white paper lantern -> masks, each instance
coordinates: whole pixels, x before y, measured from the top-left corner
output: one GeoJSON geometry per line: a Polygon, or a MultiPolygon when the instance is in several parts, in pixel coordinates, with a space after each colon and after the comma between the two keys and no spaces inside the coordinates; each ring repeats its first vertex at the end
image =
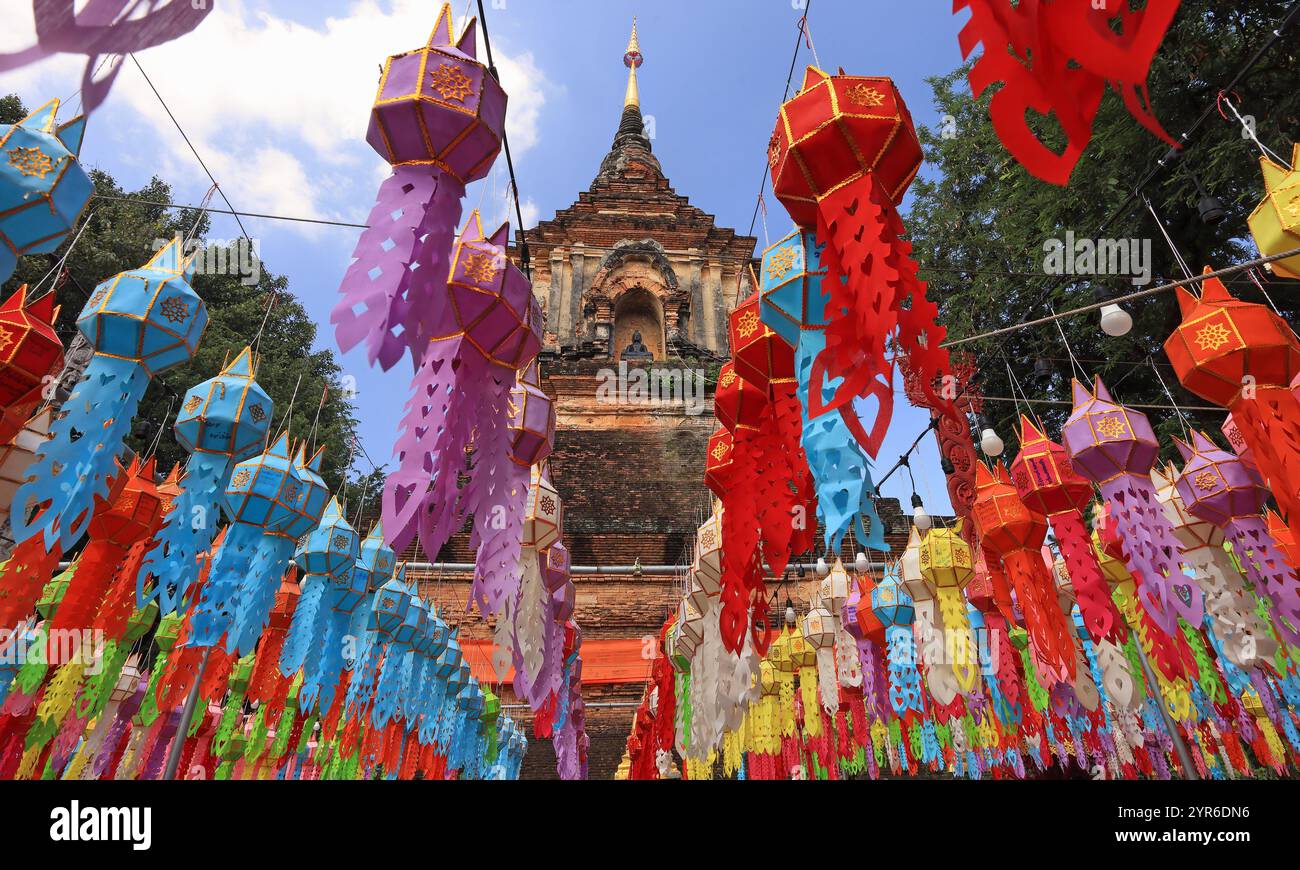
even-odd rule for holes
{"type": "Polygon", "coordinates": [[[543,468],[539,465],[532,468],[530,488],[525,508],[522,543],[523,547],[541,550],[550,546],[560,539],[560,528],[562,517],[562,506],[559,494],[549,479],[549,475],[541,473],[543,468]]]}
{"type": "Polygon", "coordinates": [[[110,700],[120,703],[124,702],[132,696],[138,688],[142,675],[139,665],[139,655],[132,654],[128,658],[121,671],[116,684],[110,695],[110,700]]]}
{"type": "Polygon", "coordinates": [[[838,627],[833,614],[822,602],[818,602],[808,613],[804,618],[802,627],[804,640],[813,648],[817,650],[833,648],[838,627]]]}
{"type": "Polygon", "coordinates": [[[681,626],[683,637],[688,637],[692,639],[697,647],[703,639],[704,633],[704,617],[688,596],[682,600],[678,610],[678,619],[681,626]]]}
{"type": "Polygon", "coordinates": [[[692,570],[699,585],[710,595],[719,595],[721,587],[722,567],[722,529],[721,525],[722,511],[720,505],[705,523],[697,529],[696,554],[692,570]]]}
{"type": "Polygon", "coordinates": [[[850,579],[841,561],[837,558],[826,577],[820,582],[820,597],[833,613],[839,613],[848,597],[850,589],[850,579]]]}
{"type": "Polygon", "coordinates": [[[0,522],[8,515],[15,491],[26,481],[29,467],[33,464],[37,450],[48,440],[52,414],[51,408],[46,408],[31,418],[9,443],[0,447],[0,522]]]}

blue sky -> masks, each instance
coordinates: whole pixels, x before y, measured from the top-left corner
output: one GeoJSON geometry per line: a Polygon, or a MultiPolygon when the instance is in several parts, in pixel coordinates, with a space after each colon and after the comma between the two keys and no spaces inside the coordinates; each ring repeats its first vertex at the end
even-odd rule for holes
{"type": "MultiPolygon", "coordinates": [[[[616,129],[627,77],[621,60],[633,15],[637,15],[645,64],[639,77],[643,109],[653,125],[654,149],[676,190],[741,233],[750,226],[764,154],[786,78],[803,3],[796,0],[492,0],[486,3],[494,50],[511,101],[508,125],[528,225],[570,204],[591,181],[616,129]]],[[[418,47],[431,31],[439,4],[425,0],[217,0],[216,10],[194,34],[138,56],[237,209],[363,223],[387,167],[363,141],[378,66],[387,55],[418,47]]],[[[817,57],[824,68],[893,76],[919,125],[937,122],[924,77],[949,71],[961,62],[950,3],[879,0],[813,0],[810,21],[817,57]]],[[[133,66],[123,68],[112,96],[91,120],[82,159],[114,174],[127,188],[142,184],[155,172],[174,185],[177,202],[199,202],[209,183],[133,66]]],[[[245,218],[269,269],[289,276],[291,288],[321,325],[318,343],[333,346],[327,318],[359,230],[322,228],[245,218]]],[[[370,455],[382,465],[389,456],[406,395],[407,369],[381,373],[356,352],[343,358],[344,370],[356,380],[361,434],[370,455]]],[[[76,92],[82,62],[68,55],[0,78],[0,90],[19,92],[30,105],[76,92]]],[[[932,437],[913,463],[919,491],[932,511],[950,509],[932,437]]],[[[878,464],[889,466],[927,422],[901,398],[878,464]]],[[[507,216],[503,159],[498,174],[470,190],[466,209],[480,205],[490,222],[507,216]]],[[[0,0],[0,17],[19,26],[0,35],[0,51],[31,42],[28,0],[0,0]]],[[[773,240],[788,232],[790,221],[769,195],[767,226],[773,240]]],[[[215,215],[211,236],[234,239],[240,234],[232,219],[215,215]]],[[[891,480],[884,493],[908,500],[906,474],[891,480]]],[[[803,45],[794,87],[814,54],[803,45]]],[[[458,20],[468,5],[453,3],[458,20]]],[[[754,232],[765,245],[761,220],[754,232]]]]}

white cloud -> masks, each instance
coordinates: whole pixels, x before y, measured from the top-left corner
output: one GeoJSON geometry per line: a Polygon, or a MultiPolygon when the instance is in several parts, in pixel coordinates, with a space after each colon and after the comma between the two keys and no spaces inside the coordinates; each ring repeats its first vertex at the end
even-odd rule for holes
{"type": "MultiPolygon", "coordinates": [[[[380,66],[387,56],[419,46],[431,31],[439,6],[423,0],[356,0],[342,17],[332,17],[314,27],[275,14],[256,0],[221,0],[212,14],[191,34],[139,55],[140,61],[237,208],[352,221],[363,220],[384,167],[375,172],[376,157],[364,139],[380,66]]],[[[151,90],[128,59],[109,99],[96,113],[89,136],[105,135],[99,124],[142,125],[118,146],[171,180],[192,179],[199,169],[151,90]]],[[[507,55],[494,45],[495,58],[510,99],[507,127],[516,156],[535,146],[548,83],[530,54],[507,55]]],[[[77,90],[84,58],[64,55],[4,76],[0,89],[18,90],[32,104],[43,94],[69,95],[77,90]]],[[[7,13],[0,50],[14,50],[32,43],[30,15],[7,13]]],[[[309,233],[309,225],[285,225],[309,233]]]]}

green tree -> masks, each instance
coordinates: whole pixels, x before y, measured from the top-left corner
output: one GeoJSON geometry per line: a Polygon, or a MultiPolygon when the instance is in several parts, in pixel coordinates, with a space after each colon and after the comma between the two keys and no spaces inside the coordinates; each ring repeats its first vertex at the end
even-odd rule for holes
{"type": "MultiPolygon", "coordinates": [[[[923,274],[953,338],[974,335],[1094,301],[1095,288],[1120,293],[1136,289],[1124,278],[1057,279],[1044,273],[1044,242],[1066,236],[1151,239],[1156,283],[1184,277],[1150,213],[1140,201],[1102,234],[1097,231],[1167,148],[1132,119],[1117,96],[1108,90],[1094,125],[1094,136],[1066,188],[1050,185],[1031,176],[1003,149],[988,119],[988,96],[972,100],[965,67],[930,80],[938,113],[954,121],[920,132],[928,167],[915,184],[907,224],[923,274]]],[[[1255,256],[1244,219],[1263,196],[1257,153],[1234,118],[1225,123],[1215,114],[1199,128],[1186,155],[1144,188],[1176,246],[1194,273],[1207,263],[1219,267],[1255,256]],[[1212,227],[1199,220],[1199,185],[1227,206],[1227,219],[1212,227]]],[[[1290,0],[1235,4],[1185,0],[1151,69],[1150,88],[1155,112],[1172,136],[1188,129],[1279,22],[1290,0]]],[[[1180,389],[1161,347],[1179,320],[1175,294],[1165,292],[1127,304],[1135,325],[1128,337],[1110,338],[1100,331],[1096,313],[1060,321],[1066,338],[1087,374],[1100,374],[1122,402],[1168,404],[1156,369],[1181,405],[1204,406],[1206,402],[1180,389]]],[[[1048,324],[962,346],[979,358],[984,393],[1002,398],[1014,395],[1008,366],[1028,397],[1069,403],[1072,367],[1059,330],[1048,324]]],[[[1282,39],[1236,87],[1243,113],[1253,113],[1260,140],[1287,156],[1300,119],[1300,59],[1293,40],[1282,39]]],[[[1015,404],[989,401],[985,408],[1014,453],[1015,404]]],[[[1150,411],[1172,459],[1175,455],[1167,436],[1181,431],[1174,412],[1150,411]]],[[[1269,293],[1287,315],[1296,312],[1297,300],[1290,283],[1273,285],[1269,293]]],[[[1033,405],[1054,433],[1068,415],[1070,405],[1033,405]]],[[[1250,301],[1266,301],[1244,273],[1228,280],[1231,291],[1250,301]]],[[[1194,425],[1212,431],[1224,420],[1220,412],[1190,412],[1194,425]]],[[[1050,138],[1055,129],[1050,119],[1035,119],[1050,138]]]]}
{"type": "MultiPolygon", "coordinates": [[[[239,274],[198,274],[191,284],[206,303],[211,321],[194,360],[155,379],[141,404],[128,447],[146,453],[157,439],[156,452],[162,471],[187,458],[175,440],[172,425],[185,390],[213,376],[262,330],[256,349],[261,357],[256,378],[276,403],[275,431],[281,430],[296,388],[289,428],[294,439],[306,439],[314,432],[314,445],[325,445],[324,479],[335,491],[345,482],[357,423],[339,364],[331,350],[313,351],[318,327],[290,291],[288,279],[262,268],[257,286],[245,286],[239,274]],[[317,418],[317,409],[326,388],[329,395],[317,418]]],[[[120,272],[143,266],[160,244],[180,234],[188,239],[205,239],[208,228],[207,217],[194,210],[173,208],[170,186],[156,177],[139,190],[125,191],[107,171],[91,170],[96,194],[82,220],[85,231],[69,253],[67,244],[52,254],[22,258],[14,275],[3,289],[5,297],[21,284],[54,283],[61,311],[56,327],[66,344],[76,336],[75,319],[96,285],[120,272]],[[68,259],[61,273],[54,269],[66,252],[68,259]]],[[[0,99],[0,123],[12,123],[28,114],[16,95],[0,99]]]]}

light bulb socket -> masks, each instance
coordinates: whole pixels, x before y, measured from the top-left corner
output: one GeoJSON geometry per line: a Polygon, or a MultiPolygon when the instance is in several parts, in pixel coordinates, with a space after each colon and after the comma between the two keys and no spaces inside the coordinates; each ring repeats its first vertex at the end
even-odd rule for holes
{"type": "Polygon", "coordinates": [[[911,504],[913,508],[924,508],[923,502],[921,498],[918,493],[913,493],[911,497],[911,504]]]}
{"type": "Polygon", "coordinates": [[[1207,195],[1202,197],[1198,204],[1198,212],[1201,222],[1208,226],[1212,226],[1222,223],[1228,216],[1227,208],[1219,198],[1207,195]]]}
{"type": "Polygon", "coordinates": [[[941,459],[941,469],[945,475],[952,475],[955,471],[955,467],[951,461],[946,456],[941,459]]]}

